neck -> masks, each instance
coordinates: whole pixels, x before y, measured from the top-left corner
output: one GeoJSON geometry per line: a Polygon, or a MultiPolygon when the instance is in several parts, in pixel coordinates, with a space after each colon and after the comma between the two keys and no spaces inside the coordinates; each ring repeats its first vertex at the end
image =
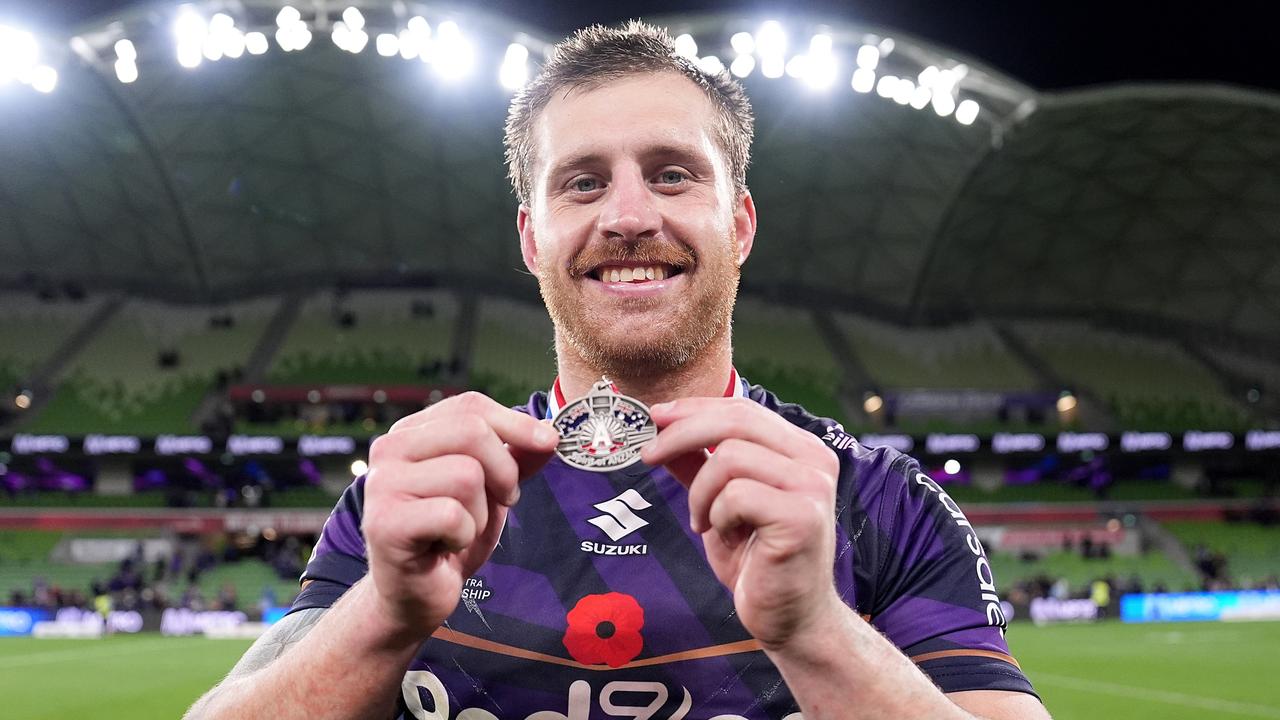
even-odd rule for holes
{"type": "MultiPolygon", "coordinates": [[[[638,373],[623,375],[611,374],[609,378],[621,393],[635,398],[648,405],[689,397],[718,397],[724,394],[726,384],[732,370],[732,349],[729,335],[726,331],[724,337],[712,342],[696,357],[675,370],[655,373],[638,373]]],[[[557,331],[556,341],[557,361],[560,384],[565,397],[571,399],[585,395],[592,385],[600,379],[603,373],[586,362],[557,331]]]]}

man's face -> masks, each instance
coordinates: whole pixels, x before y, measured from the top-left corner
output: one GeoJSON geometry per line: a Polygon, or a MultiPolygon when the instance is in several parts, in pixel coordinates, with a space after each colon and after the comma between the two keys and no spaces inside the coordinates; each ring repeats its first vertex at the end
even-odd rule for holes
{"type": "Polygon", "coordinates": [[[558,93],[542,112],[535,127],[535,160],[532,208],[521,206],[518,224],[526,266],[537,275],[544,300],[560,335],[591,365],[619,377],[656,375],[678,368],[729,330],[741,263],[748,256],[755,231],[754,209],[749,194],[737,200],[724,156],[714,139],[716,116],[710,100],[689,80],[675,73],[632,75],[598,87],[558,93]]]}

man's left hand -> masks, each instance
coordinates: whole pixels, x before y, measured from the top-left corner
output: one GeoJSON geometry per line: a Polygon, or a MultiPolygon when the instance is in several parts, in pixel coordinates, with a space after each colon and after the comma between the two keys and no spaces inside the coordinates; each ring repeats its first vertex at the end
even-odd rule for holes
{"type": "Polygon", "coordinates": [[[834,538],[834,506],[839,464],[836,454],[818,438],[747,398],[688,398],[650,408],[660,433],[642,451],[642,461],[652,466],[663,465],[688,489],[692,530],[702,535],[708,559],[719,580],[732,591],[740,622],[768,650],[780,649],[799,636],[817,633],[840,612],[848,612],[833,588],[834,538]]]}

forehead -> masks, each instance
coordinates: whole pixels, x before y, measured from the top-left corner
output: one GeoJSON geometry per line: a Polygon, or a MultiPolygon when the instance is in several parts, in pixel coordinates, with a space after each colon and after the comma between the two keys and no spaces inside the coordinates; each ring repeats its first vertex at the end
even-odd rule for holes
{"type": "Polygon", "coordinates": [[[713,140],[717,116],[712,102],[694,82],[676,73],[666,72],[624,76],[600,85],[557,92],[541,113],[534,133],[539,169],[545,170],[563,159],[576,156],[638,153],[652,146],[688,146],[718,160],[720,154],[713,140]]]}

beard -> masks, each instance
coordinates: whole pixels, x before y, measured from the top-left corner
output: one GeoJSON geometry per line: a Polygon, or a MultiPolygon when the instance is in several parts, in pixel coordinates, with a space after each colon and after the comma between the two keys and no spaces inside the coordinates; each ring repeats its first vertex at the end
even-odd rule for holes
{"type": "Polygon", "coordinates": [[[604,241],[588,245],[569,262],[567,279],[556,267],[539,267],[539,288],[557,333],[590,367],[611,378],[647,378],[670,373],[689,363],[729,332],[740,276],[736,250],[736,233],[732,231],[699,257],[685,244],[654,240],[604,241]],[[600,307],[588,300],[581,286],[589,271],[611,261],[646,265],[663,264],[682,270],[687,286],[680,297],[614,298],[608,307],[600,307]],[[637,335],[634,328],[620,336],[619,321],[631,315],[650,316],[637,335]],[[660,309],[663,313],[656,321],[651,316],[660,309]]]}

